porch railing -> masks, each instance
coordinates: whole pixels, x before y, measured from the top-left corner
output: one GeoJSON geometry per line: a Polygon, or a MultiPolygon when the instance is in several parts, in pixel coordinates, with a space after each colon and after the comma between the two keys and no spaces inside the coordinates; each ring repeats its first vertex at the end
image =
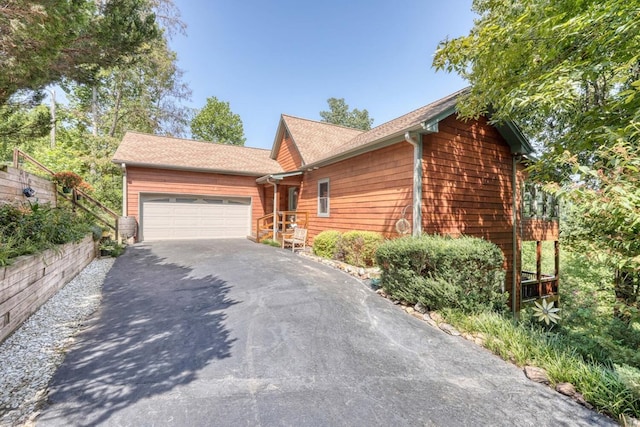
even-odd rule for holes
{"type": "Polygon", "coordinates": [[[309,212],[291,211],[278,211],[275,217],[273,213],[261,217],[256,220],[256,242],[267,239],[279,240],[283,234],[291,233],[295,225],[296,227],[303,228],[308,228],[309,218],[309,212]],[[275,236],[274,233],[274,224],[275,226],[275,236]]]}
{"type": "Polygon", "coordinates": [[[555,295],[558,293],[558,279],[555,275],[543,274],[538,278],[536,272],[526,271],[521,271],[521,302],[524,303],[529,302],[544,297],[555,295]]]}

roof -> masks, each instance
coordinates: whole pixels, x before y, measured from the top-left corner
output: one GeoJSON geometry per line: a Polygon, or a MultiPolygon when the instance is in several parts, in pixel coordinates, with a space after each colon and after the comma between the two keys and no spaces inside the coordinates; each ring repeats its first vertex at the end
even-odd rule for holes
{"type": "Polygon", "coordinates": [[[171,169],[182,169],[212,172],[240,174],[254,176],[261,176],[266,174],[283,172],[282,167],[274,160],[269,157],[270,150],[236,146],[169,137],[165,137],[135,132],[127,132],[114,155],[112,162],[117,163],[124,163],[128,165],[149,166],[171,169]]]}
{"type": "Polygon", "coordinates": [[[324,122],[305,119],[283,114],[278,128],[271,153],[271,156],[274,160],[277,156],[283,136],[285,128],[293,139],[304,164],[314,163],[326,157],[327,151],[337,149],[360,134],[364,133],[363,130],[346,127],[324,122]]]}

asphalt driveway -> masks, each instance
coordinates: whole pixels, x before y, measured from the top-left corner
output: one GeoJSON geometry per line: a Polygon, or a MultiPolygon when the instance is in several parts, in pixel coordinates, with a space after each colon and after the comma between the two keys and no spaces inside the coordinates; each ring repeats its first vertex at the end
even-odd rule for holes
{"type": "Polygon", "coordinates": [[[38,417],[37,426],[127,426],[460,426],[559,426],[615,424],[543,386],[528,381],[520,370],[462,338],[449,336],[412,317],[346,274],[283,250],[240,240],[165,242],[135,245],[117,260],[104,285],[102,305],[71,350],[50,385],[49,404],[38,417]]]}

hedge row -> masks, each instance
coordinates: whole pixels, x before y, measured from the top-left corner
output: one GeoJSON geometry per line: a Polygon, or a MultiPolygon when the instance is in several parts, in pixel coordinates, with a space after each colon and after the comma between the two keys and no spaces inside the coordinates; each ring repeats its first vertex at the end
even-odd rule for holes
{"type": "Polygon", "coordinates": [[[369,267],[374,265],[376,249],[384,242],[384,238],[380,233],[368,231],[349,231],[344,233],[334,230],[327,230],[320,233],[314,238],[313,253],[319,256],[332,259],[336,259],[358,267],[369,267]]]}
{"type": "Polygon", "coordinates": [[[505,276],[503,254],[497,246],[483,239],[468,237],[453,238],[435,235],[426,235],[418,238],[408,237],[385,242],[377,251],[376,258],[377,264],[382,270],[381,283],[385,292],[394,298],[412,303],[421,303],[430,309],[457,308],[466,312],[501,311],[506,308],[507,294],[503,292],[505,276]]]}

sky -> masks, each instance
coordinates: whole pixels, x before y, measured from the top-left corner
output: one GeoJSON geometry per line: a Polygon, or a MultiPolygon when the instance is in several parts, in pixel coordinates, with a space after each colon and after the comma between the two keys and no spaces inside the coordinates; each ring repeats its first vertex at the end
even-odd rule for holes
{"type": "Polygon", "coordinates": [[[242,118],[247,146],[271,149],[281,113],[320,121],[319,111],[328,110],[327,98],[345,98],[350,108],[367,109],[374,120],[374,127],[436,100],[466,86],[466,82],[457,75],[435,70],[430,66],[439,41],[468,34],[476,15],[471,12],[471,0],[319,0],[173,0],[187,26],[186,36],[175,35],[169,44],[178,55],[178,65],[184,72],[183,79],[193,91],[190,107],[202,108],[211,95],[230,103],[231,110],[242,118]]]}

